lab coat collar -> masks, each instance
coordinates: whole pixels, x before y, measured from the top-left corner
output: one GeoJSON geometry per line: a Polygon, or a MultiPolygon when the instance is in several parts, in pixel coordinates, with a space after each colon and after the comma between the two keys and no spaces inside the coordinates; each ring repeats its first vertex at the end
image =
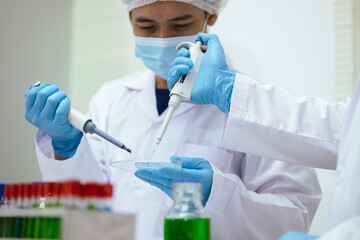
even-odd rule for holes
{"type": "Polygon", "coordinates": [[[125,86],[129,89],[132,90],[143,90],[150,86],[155,84],[155,74],[152,72],[148,70],[146,71],[138,72],[129,76],[130,79],[125,82],[124,85],[125,86]]]}
{"type": "MultiPolygon", "coordinates": [[[[155,122],[163,122],[164,119],[167,113],[168,109],[166,109],[159,117],[156,103],[155,86],[155,74],[150,71],[146,71],[144,72],[140,72],[132,75],[130,80],[125,82],[124,85],[131,91],[139,91],[139,95],[136,101],[137,105],[155,122]]],[[[183,114],[184,113],[195,107],[195,105],[187,103],[182,103],[177,110],[173,113],[173,118],[183,114]]]]}

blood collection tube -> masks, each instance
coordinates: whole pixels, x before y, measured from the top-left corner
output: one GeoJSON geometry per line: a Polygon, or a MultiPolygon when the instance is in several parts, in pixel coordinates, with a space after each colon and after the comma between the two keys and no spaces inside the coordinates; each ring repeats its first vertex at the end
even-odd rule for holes
{"type": "Polygon", "coordinates": [[[6,186],[5,184],[4,200],[4,208],[8,209],[10,206],[10,201],[12,193],[11,194],[12,189],[12,185],[11,184],[7,184],[6,186]]]}
{"type": "Polygon", "coordinates": [[[24,183],[20,183],[19,185],[18,183],[18,194],[17,203],[16,205],[18,209],[22,209],[24,204],[23,201],[24,203],[24,197],[25,197],[24,195],[25,185],[24,183]]]}
{"type": "Polygon", "coordinates": [[[12,209],[16,209],[17,205],[17,201],[19,192],[18,189],[19,189],[19,185],[17,184],[12,184],[12,189],[11,193],[12,193],[10,204],[10,208],[12,209]]]}
{"type": "Polygon", "coordinates": [[[112,184],[108,183],[104,184],[100,184],[99,187],[100,206],[100,208],[101,211],[109,212],[111,211],[112,203],[113,192],[113,188],[112,184]]]}
{"type": "Polygon", "coordinates": [[[91,182],[89,182],[84,185],[84,189],[83,202],[84,209],[89,210],[94,210],[99,209],[99,204],[98,200],[99,188],[97,183],[91,182]]]}
{"type": "Polygon", "coordinates": [[[39,206],[39,201],[40,203],[39,196],[39,184],[37,183],[33,183],[32,186],[31,190],[30,207],[33,208],[38,208],[39,206]]]}
{"type": "Polygon", "coordinates": [[[63,186],[61,190],[61,203],[64,207],[69,208],[79,208],[80,204],[81,192],[81,185],[79,181],[68,181],[63,183],[63,186]]]}
{"type": "Polygon", "coordinates": [[[27,209],[31,207],[30,202],[32,190],[32,184],[28,183],[27,183],[25,184],[24,185],[24,193],[23,206],[26,210],[27,209]]]}
{"type": "Polygon", "coordinates": [[[54,184],[53,201],[54,207],[61,207],[60,201],[61,195],[61,190],[63,186],[63,183],[61,182],[57,182],[55,183],[54,184]]]}

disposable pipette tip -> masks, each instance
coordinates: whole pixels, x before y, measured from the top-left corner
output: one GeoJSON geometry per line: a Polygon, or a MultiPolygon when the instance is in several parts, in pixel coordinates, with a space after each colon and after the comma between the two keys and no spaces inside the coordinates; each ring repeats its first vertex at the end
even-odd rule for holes
{"type": "Polygon", "coordinates": [[[123,145],[122,149],[126,150],[127,152],[132,153],[132,150],[127,147],[124,145],[123,145]]]}
{"type": "Polygon", "coordinates": [[[157,141],[156,143],[150,157],[150,161],[151,161],[158,147],[159,143],[157,141]]]}

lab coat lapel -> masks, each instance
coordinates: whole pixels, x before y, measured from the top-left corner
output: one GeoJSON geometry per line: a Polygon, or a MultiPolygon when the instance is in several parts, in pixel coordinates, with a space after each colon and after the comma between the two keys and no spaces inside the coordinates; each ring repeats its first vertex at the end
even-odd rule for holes
{"type": "MultiPolygon", "coordinates": [[[[130,89],[134,91],[140,91],[136,102],[143,112],[150,117],[153,121],[158,122],[162,122],[164,119],[169,109],[166,109],[159,117],[158,113],[155,92],[155,74],[150,71],[146,71],[146,73],[141,74],[132,80],[124,84],[130,89]]],[[[180,116],[191,109],[195,107],[195,105],[188,103],[182,103],[176,111],[174,112],[173,117],[177,117],[180,116]]]]}
{"type": "Polygon", "coordinates": [[[146,88],[142,89],[137,100],[136,101],[137,105],[154,121],[156,121],[158,118],[158,113],[156,105],[155,88],[153,85],[154,83],[154,81],[152,81],[152,84],[147,86],[146,88]]]}
{"type": "Polygon", "coordinates": [[[142,72],[132,80],[123,84],[131,91],[137,91],[136,103],[139,107],[150,119],[154,121],[158,118],[158,114],[156,105],[155,88],[155,74],[150,71],[145,71],[147,72],[142,72]]]}

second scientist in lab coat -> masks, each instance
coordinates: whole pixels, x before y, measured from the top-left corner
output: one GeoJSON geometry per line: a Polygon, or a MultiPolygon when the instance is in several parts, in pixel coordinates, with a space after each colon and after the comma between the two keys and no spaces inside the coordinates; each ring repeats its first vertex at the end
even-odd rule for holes
{"type": "MultiPolygon", "coordinates": [[[[358,138],[356,134],[360,128],[358,119],[360,115],[359,99],[360,95],[360,79],[352,99],[348,98],[341,102],[330,104],[320,98],[312,98],[306,97],[296,98],[291,96],[285,91],[274,85],[262,84],[245,75],[236,73],[228,68],[220,41],[216,35],[212,35],[200,33],[198,38],[208,46],[197,78],[192,96],[192,102],[198,104],[213,104],[229,116],[226,124],[225,131],[222,141],[222,146],[230,149],[248,152],[259,155],[308,166],[337,170],[337,183],[334,204],[333,224],[336,225],[345,220],[350,221],[336,229],[339,234],[331,238],[331,234],[324,236],[324,239],[334,239],[341,235],[341,229],[346,229],[346,233],[359,234],[360,192],[356,190],[360,180],[358,173],[360,169],[360,153],[356,144],[358,138]],[[342,138],[342,149],[338,158],[340,138],[342,138]],[[215,98],[210,96],[223,96],[220,98],[215,98]],[[258,147],[254,147],[255,142],[258,147]],[[351,221],[354,216],[354,222],[351,221]]],[[[168,81],[170,88],[180,76],[187,74],[191,67],[188,63],[189,52],[181,48],[170,72],[168,81]]]]}
{"type": "MultiPolygon", "coordinates": [[[[210,46],[205,55],[193,90],[191,102],[197,104],[214,104],[225,113],[229,115],[223,139],[223,147],[303,165],[328,169],[336,169],[339,143],[348,109],[350,98],[337,103],[330,104],[321,98],[301,97],[296,98],[290,95],[284,90],[277,86],[270,84],[263,84],[245,75],[233,71],[228,68],[220,41],[216,35],[199,33],[199,39],[210,46]]],[[[180,76],[187,74],[190,68],[188,60],[189,54],[187,50],[181,48],[170,72],[168,82],[171,89],[180,76]]]]}
{"type": "MultiPolygon", "coordinates": [[[[183,103],[175,112],[165,135],[156,153],[157,158],[169,159],[171,155],[202,158],[210,163],[213,172],[211,190],[205,209],[210,214],[212,222],[212,239],[274,239],[291,229],[307,231],[320,200],[320,190],[316,175],[312,169],[268,159],[237,151],[229,151],[221,148],[221,141],[228,117],[212,105],[199,106],[183,103]]],[[[137,215],[136,239],[163,239],[163,221],[173,202],[164,192],[140,180],[128,171],[112,168],[108,165],[111,160],[123,159],[127,153],[113,146],[99,137],[92,135],[83,136],[76,150],[68,159],[61,161],[55,159],[53,139],[45,131],[39,130],[36,135],[36,151],[44,180],[53,181],[75,178],[83,180],[111,181],[115,187],[113,210],[137,215]]],[[[119,139],[136,152],[145,156],[150,156],[154,142],[167,110],[159,115],[157,107],[159,101],[155,87],[167,82],[151,71],[141,72],[104,84],[93,97],[90,103],[88,114],[99,127],[119,139]]],[[[197,0],[183,1],[129,1],[129,4],[138,3],[132,9],[132,24],[147,24],[152,26],[142,26],[144,31],[154,30],[153,25],[157,27],[151,37],[162,38],[191,35],[201,31],[206,23],[213,25],[220,1],[197,0]],[[186,28],[179,29],[179,24],[171,24],[174,18],[188,21],[186,28]]],[[[28,90],[25,94],[27,99],[35,98],[34,103],[45,96],[35,94],[37,89],[48,87],[43,85],[28,90]]],[[[45,107],[53,104],[53,95],[59,92],[54,90],[54,94],[47,96],[45,107]]],[[[41,111],[35,118],[27,117],[34,124],[40,123],[41,111]]],[[[32,111],[31,104],[27,105],[27,114],[32,111]]]]}

